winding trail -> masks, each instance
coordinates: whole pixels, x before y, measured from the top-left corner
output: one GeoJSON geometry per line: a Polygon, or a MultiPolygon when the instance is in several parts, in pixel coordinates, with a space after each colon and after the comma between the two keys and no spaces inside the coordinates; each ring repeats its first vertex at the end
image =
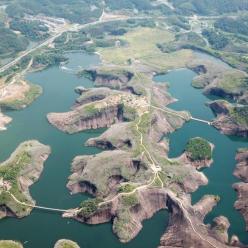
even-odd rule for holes
{"type": "Polygon", "coordinates": [[[180,206],[184,213],[184,215],[190,224],[191,227],[194,233],[201,239],[206,242],[211,246],[215,248],[219,248],[220,247],[214,244],[206,238],[205,238],[196,230],[192,221],[189,215],[187,210],[184,206],[181,200],[177,198],[174,198],[174,200],[178,202],[180,206]]]}
{"type": "MultiPolygon", "coordinates": [[[[179,113],[172,111],[171,110],[158,107],[152,105],[149,107],[151,107],[155,109],[160,110],[166,113],[179,117],[187,121],[189,120],[184,116],[179,114],[179,113]]],[[[208,125],[212,125],[212,122],[198,118],[197,118],[190,116],[189,117],[190,119],[196,121],[207,124],[208,125]]]]}

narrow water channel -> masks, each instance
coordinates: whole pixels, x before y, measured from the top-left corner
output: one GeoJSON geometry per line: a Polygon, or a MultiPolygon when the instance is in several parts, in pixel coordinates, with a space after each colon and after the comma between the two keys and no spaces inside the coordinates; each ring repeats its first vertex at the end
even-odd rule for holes
{"type": "MultiPolygon", "coordinates": [[[[29,107],[21,111],[8,112],[7,114],[13,118],[13,122],[9,125],[8,130],[4,132],[0,132],[0,160],[2,161],[9,157],[9,156],[21,142],[32,139],[36,139],[41,142],[51,146],[52,153],[46,162],[44,170],[39,181],[31,187],[31,195],[36,200],[38,205],[59,208],[72,208],[77,206],[80,202],[88,197],[87,195],[79,194],[71,196],[66,188],[67,178],[70,174],[70,165],[72,160],[76,155],[93,154],[100,152],[100,150],[95,148],[85,147],[84,144],[88,138],[99,136],[104,130],[97,130],[87,131],[73,135],[69,135],[59,131],[48,123],[46,117],[47,113],[68,111],[74,102],[77,96],[74,92],[75,87],[81,85],[85,87],[92,87],[93,83],[86,79],[79,79],[68,70],[63,70],[58,67],[53,67],[47,70],[28,74],[27,79],[33,83],[41,85],[43,89],[43,94],[29,107]]],[[[67,219],[63,219],[59,214],[36,210],[33,210],[30,216],[24,218],[19,220],[14,218],[6,218],[0,221],[0,239],[7,239],[18,240],[25,244],[25,248],[52,248],[55,242],[59,239],[65,238],[74,240],[83,248],[111,247],[112,248],[156,248],[167,224],[168,218],[166,211],[162,211],[157,214],[150,220],[145,221],[143,229],[136,239],[127,244],[121,244],[113,234],[110,223],[101,225],[92,226],[81,224],[75,221],[67,219]]],[[[101,63],[98,56],[79,53],[68,54],[70,61],[66,67],[75,71],[79,66],[84,68],[101,63]]]]}
{"type": "MultiPolygon", "coordinates": [[[[248,146],[248,140],[234,137],[230,137],[223,135],[217,130],[215,128],[199,122],[194,121],[190,121],[177,131],[169,135],[170,145],[170,151],[169,155],[171,158],[179,156],[184,151],[187,141],[191,138],[200,136],[206,139],[215,145],[213,156],[214,163],[212,164],[210,168],[202,170],[209,180],[208,185],[199,188],[192,196],[192,202],[194,203],[201,199],[202,195],[209,194],[219,195],[221,200],[217,207],[208,215],[205,222],[210,224],[214,217],[221,215],[227,216],[231,224],[229,231],[230,235],[234,234],[238,235],[241,241],[248,244],[248,235],[245,229],[245,223],[241,215],[235,210],[233,206],[236,199],[236,193],[232,188],[232,184],[239,181],[232,175],[236,164],[235,155],[238,148],[239,148],[248,146]]],[[[170,105],[169,107],[176,110],[187,110],[191,113],[193,117],[200,118],[207,120],[211,120],[215,117],[212,112],[205,104],[211,100],[202,94],[201,90],[196,89],[191,86],[192,79],[197,75],[189,69],[182,69],[172,71],[165,75],[156,76],[155,81],[169,83],[169,91],[178,101],[170,105]]]]}

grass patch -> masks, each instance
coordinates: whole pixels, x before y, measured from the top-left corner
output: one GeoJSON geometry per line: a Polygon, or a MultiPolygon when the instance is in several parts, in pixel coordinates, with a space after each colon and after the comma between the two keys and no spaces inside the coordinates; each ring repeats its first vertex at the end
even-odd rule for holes
{"type": "Polygon", "coordinates": [[[140,27],[130,31],[122,36],[121,37],[128,45],[122,47],[110,48],[99,48],[98,50],[101,54],[104,61],[115,64],[122,65],[126,64],[131,65],[135,61],[140,61],[144,64],[148,65],[152,68],[158,71],[166,70],[185,66],[186,62],[188,62],[192,57],[192,52],[188,50],[182,50],[171,53],[164,53],[159,49],[158,44],[164,43],[165,44],[174,41],[174,35],[170,32],[166,30],[159,28],[150,28],[140,27]]]}
{"type": "Polygon", "coordinates": [[[139,203],[138,198],[136,194],[137,193],[132,193],[134,194],[126,195],[122,196],[121,200],[122,200],[123,205],[126,207],[133,207],[137,205],[139,203]]]}
{"type": "Polygon", "coordinates": [[[118,192],[121,193],[128,193],[133,191],[136,187],[134,185],[128,184],[124,184],[126,185],[122,185],[118,188],[118,192]]]}
{"type": "Polygon", "coordinates": [[[244,73],[237,71],[233,71],[233,70],[229,72],[227,72],[225,73],[220,80],[218,84],[218,86],[224,90],[228,93],[236,94],[240,94],[242,92],[246,90],[248,90],[248,80],[244,73]]]}
{"type": "Polygon", "coordinates": [[[89,105],[85,105],[83,109],[84,113],[88,116],[92,116],[97,114],[101,112],[100,111],[99,109],[95,107],[95,104],[87,104],[89,105]]]}

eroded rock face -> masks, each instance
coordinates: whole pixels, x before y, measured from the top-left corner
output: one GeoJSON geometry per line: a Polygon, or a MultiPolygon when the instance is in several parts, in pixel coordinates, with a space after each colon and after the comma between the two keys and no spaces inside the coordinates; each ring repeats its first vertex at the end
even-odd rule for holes
{"type": "Polygon", "coordinates": [[[220,100],[221,101],[215,101],[210,103],[209,105],[212,110],[217,116],[216,120],[213,121],[212,124],[214,127],[218,129],[223,133],[227,135],[232,135],[244,137],[248,137],[248,133],[247,116],[245,113],[247,106],[239,106],[235,107],[228,103],[220,100]]]}
{"type": "Polygon", "coordinates": [[[108,222],[113,220],[113,231],[119,238],[121,242],[127,242],[133,239],[139,233],[142,228],[142,222],[146,219],[150,218],[158,211],[166,208],[167,192],[163,189],[156,189],[148,188],[146,189],[141,189],[136,192],[135,197],[137,197],[137,203],[131,206],[128,205],[127,206],[122,197],[116,198],[108,204],[102,206],[93,214],[87,217],[79,216],[75,217],[78,221],[90,224],[96,224],[108,222]]]}
{"type": "Polygon", "coordinates": [[[188,64],[188,68],[194,71],[199,75],[194,78],[192,85],[197,88],[204,88],[204,94],[208,95],[212,95],[220,97],[234,100],[240,103],[247,104],[247,89],[246,85],[247,75],[245,72],[231,68],[224,64],[218,63],[211,61],[199,59],[195,59],[188,64]],[[231,83],[232,87],[229,87],[231,83]]]}
{"type": "Polygon", "coordinates": [[[108,87],[114,89],[122,89],[126,87],[128,82],[131,80],[134,75],[133,73],[128,71],[122,70],[119,71],[112,68],[113,69],[105,70],[84,70],[81,74],[87,77],[88,77],[93,80],[96,86],[101,87],[108,87]]]}
{"type": "Polygon", "coordinates": [[[83,192],[87,192],[91,194],[103,197],[109,194],[116,192],[117,188],[122,182],[126,182],[132,180],[140,183],[144,182],[150,178],[152,173],[146,166],[147,166],[143,161],[132,158],[130,153],[124,151],[118,150],[113,151],[109,151],[103,152],[95,156],[79,156],[75,158],[73,162],[72,167],[73,174],[69,177],[69,181],[67,187],[74,193],[83,192]]]}
{"type": "Polygon", "coordinates": [[[236,156],[236,161],[238,162],[234,172],[234,175],[246,183],[248,183],[248,149],[240,149],[236,156]]]}
{"type": "Polygon", "coordinates": [[[236,159],[238,163],[234,172],[234,175],[242,180],[243,182],[233,184],[233,188],[237,191],[237,195],[238,199],[235,203],[234,207],[243,214],[246,224],[246,229],[248,232],[248,149],[241,149],[237,154],[236,159]]]}
{"type": "Polygon", "coordinates": [[[62,113],[49,113],[47,117],[49,122],[56,127],[62,131],[66,132],[71,133],[79,132],[84,130],[101,128],[108,127],[112,124],[118,122],[122,120],[121,106],[118,104],[114,106],[108,106],[103,108],[99,111],[88,114],[83,113],[80,107],[76,108],[70,112],[62,113]]]}
{"type": "MultiPolygon", "coordinates": [[[[87,145],[100,147],[108,150],[92,156],[79,156],[74,159],[72,165],[72,174],[67,185],[72,193],[86,192],[96,197],[92,200],[81,203],[77,211],[65,213],[64,217],[73,218],[81,222],[92,224],[98,224],[112,221],[113,231],[121,242],[127,242],[134,238],[141,231],[143,220],[150,218],[158,211],[162,209],[168,209],[170,216],[170,225],[166,233],[161,240],[161,247],[205,247],[206,242],[215,244],[215,247],[227,247],[223,244],[227,241],[226,231],[229,225],[223,218],[217,219],[213,228],[203,224],[204,217],[214,207],[219,197],[207,196],[194,206],[191,205],[189,193],[194,192],[199,186],[208,184],[207,176],[196,170],[203,165],[195,165],[188,159],[177,158],[171,159],[167,158],[168,146],[167,142],[163,141],[163,137],[181,127],[191,116],[186,112],[177,112],[163,108],[175,100],[166,93],[166,85],[152,83],[153,72],[149,71],[145,77],[145,86],[134,80],[118,78],[118,83],[115,77],[120,75],[102,75],[98,72],[90,75],[94,81],[109,88],[102,87],[97,89],[83,90],[71,112],[60,114],[51,114],[47,116],[51,123],[63,131],[72,132],[100,127],[97,123],[107,126],[106,122],[101,120],[101,115],[105,110],[114,108],[110,115],[111,127],[99,137],[88,140],[87,145]],[[220,225],[224,230],[223,236],[217,232],[220,225]],[[85,125],[86,120],[91,122],[95,121],[96,125],[85,125]],[[122,110],[115,111],[115,106],[123,106],[122,110]],[[85,110],[92,112],[90,116],[85,114],[85,110]],[[141,93],[137,94],[138,88],[141,93]]],[[[199,68],[203,74],[205,68],[199,68]]]]}
{"type": "Polygon", "coordinates": [[[216,220],[216,224],[212,227],[203,224],[202,221],[208,212],[212,210],[215,205],[217,201],[216,196],[206,196],[199,202],[195,205],[191,206],[187,200],[188,199],[178,200],[172,196],[168,197],[167,205],[171,213],[168,227],[165,233],[160,240],[160,244],[159,248],[184,247],[200,247],[205,248],[220,247],[230,247],[225,243],[226,239],[226,231],[229,226],[228,222],[220,217],[216,220]],[[215,232],[218,230],[219,226],[223,227],[224,233],[223,235],[220,235],[215,232]]]}
{"type": "Polygon", "coordinates": [[[246,229],[248,232],[248,183],[237,183],[233,185],[233,188],[237,191],[237,195],[238,199],[235,203],[234,207],[239,211],[240,211],[244,218],[246,223],[246,229]]]}

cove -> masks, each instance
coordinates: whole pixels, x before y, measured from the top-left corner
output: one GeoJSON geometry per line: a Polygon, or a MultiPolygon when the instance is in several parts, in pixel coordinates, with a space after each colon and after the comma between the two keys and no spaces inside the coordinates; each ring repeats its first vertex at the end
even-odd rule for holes
{"type": "MultiPolygon", "coordinates": [[[[94,83],[89,80],[84,78],[80,79],[70,72],[83,68],[87,68],[91,66],[100,64],[100,58],[96,55],[81,53],[68,53],[69,63],[65,66],[70,70],[63,70],[58,67],[53,67],[43,71],[28,74],[27,78],[30,82],[41,85],[43,89],[43,94],[33,103],[27,108],[21,111],[14,111],[5,113],[13,118],[12,122],[8,127],[7,131],[0,132],[0,160],[3,161],[11,154],[20,143],[26,140],[35,139],[47,145],[51,145],[52,152],[45,164],[43,173],[39,181],[31,187],[31,195],[38,205],[65,209],[77,207],[81,201],[90,197],[82,194],[71,196],[69,192],[66,188],[67,178],[70,174],[70,165],[73,158],[78,155],[95,154],[101,152],[99,149],[83,146],[87,139],[98,136],[105,130],[93,130],[71,135],[66,134],[59,131],[48,123],[46,117],[47,113],[68,111],[73,104],[77,96],[74,92],[74,88],[80,85],[87,87],[92,87],[94,83]]],[[[37,210],[33,210],[31,215],[22,219],[6,218],[0,221],[0,239],[7,239],[18,240],[24,243],[24,248],[52,248],[57,240],[62,238],[71,239],[77,242],[81,248],[112,247],[110,248],[156,248],[159,244],[160,237],[164,233],[168,220],[168,216],[166,211],[162,211],[158,213],[151,219],[144,222],[144,228],[134,240],[127,244],[121,244],[112,232],[111,224],[96,225],[92,226],[79,223],[75,221],[67,219],[63,219],[60,214],[37,210]]]]}
{"type": "MultiPolygon", "coordinates": [[[[192,202],[193,204],[207,194],[219,195],[221,199],[219,203],[205,219],[205,223],[210,223],[216,217],[220,215],[226,216],[229,220],[231,224],[229,231],[229,235],[236,234],[240,238],[241,242],[248,243],[248,236],[245,230],[245,223],[242,216],[233,207],[234,203],[237,198],[235,192],[232,188],[232,184],[239,181],[232,175],[236,164],[235,157],[237,149],[239,148],[248,146],[248,140],[235,137],[229,137],[222,134],[213,127],[196,121],[190,121],[181,128],[168,136],[170,147],[169,157],[173,158],[181,155],[185,148],[187,141],[191,138],[200,136],[206,139],[215,145],[213,156],[214,161],[210,168],[204,169],[204,173],[207,177],[209,181],[208,185],[199,188],[196,192],[192,194],[192,202]]],[[[196,74],[190,70],[186,69],[181,69],[177,70],[174,70],[164,75],[155,76],[154,80],[158,82],[169,82],[169,91],[172,96],[178,100],[168,106],[175,110],[186,110],[190,112],[193,117],[200,118],[207,120],[211,120],[215,117],[210,109],[205,104],[211,100],[203,95],[201,90],[193,88],[191,85],[192,81],[196,74]]]]}

